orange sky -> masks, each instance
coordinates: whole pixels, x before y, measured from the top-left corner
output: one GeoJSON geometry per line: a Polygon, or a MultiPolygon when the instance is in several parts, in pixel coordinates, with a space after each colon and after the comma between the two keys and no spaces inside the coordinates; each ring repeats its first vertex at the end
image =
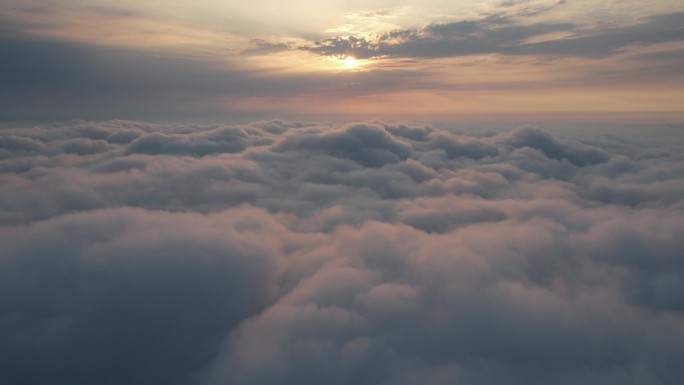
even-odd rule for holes
{"type": "Polygon", "coordinates": [[[1,65],[0,120],[98,118],[195,119],[273,117],[305,118],[309,116],[360,118],[379,117],[435,118],[508,116],[555,117],[603,116],[618,121],[684,121],[684,5],[679,1],[545,1],[360,1],[282,2],[266,0],[247,2],[204,1],[171,4],[102,0],[86,1],[64,0],[31,2],[10,0],[0,5],[0,46],[8,59],[1,65]]]}

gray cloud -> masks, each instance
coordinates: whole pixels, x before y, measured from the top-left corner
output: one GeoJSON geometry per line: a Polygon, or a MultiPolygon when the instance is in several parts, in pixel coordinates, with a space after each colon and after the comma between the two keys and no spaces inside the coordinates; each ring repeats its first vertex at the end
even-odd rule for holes
{"type": "Polygon", "coordinates": [[[161,154],[175,154],[202,155],[217,153],[232,153],[241,152],[250,145],[261,145],[270,144],[271,140],[263,137],[258,131],[248,132],[239,128],[229,127],[218,128],[198,135],[176,134],[167,135],[155,132],[135,139],[126,147],[126,153],[161,154]]]}
{"type": "Polygon", "coordinates": [[[488,17],[477,20],[470,20],[438,24],[431,24],[422,28],[399,30],[379,35],[376,39],[371,40],[361,37],[338,37],[320,41],[304,49],[318,54],[330,56],[342,56],[351,55],[362,58],[369,58],[386,56],[404,58],[428,58],[451,57],[484,54],[578,57],[605,57],[610,56],[631,45],[646,45],[670,42],[680,42],[684,40],[684,33],[682,29],[684,12],[651,16],[637,24],[618,27],[588,29],[572,23],[554,23],[521,24],[508,17],[488,17]],[[568,32],[571,36],[531,43],[526,40],[556,32],[568,32]]]}
{"type": "Polygon", "coordinates": [[[288,137],[275,147],[275,151],[302,150],[308,150],[347,159],[351,159],[365,166],[381,166],[388,163],[396,163],[409,157],[413,153],[409,144],[395,138],[382,127],[370,125],[353,125],[336,132],[324,133],[316,132],[300,134],[288,137]]]}
{"type": "Polygon", "coordinates": [[[566,0],[559,0],[558,2],[551,4],[545,4],[541,5],[533,4],[527,5],[531,2],[527,0],[518,1],[514,0],[506,0],[499,4],[499,7],[508,8],[522,6],[516,11],[516,15],[521,16],[536,16],[552,10],[558,7],[567,3],[566,0]]]}
{"type": "Polygon", "coordinates": [[[180,215],[133,209],[88,211],[81,215],[66,216],[34,224],[27,228],[3,228],[2,277],[2,352],[7,358],[0,366],[5,381],[16,384],[52,381],[86,384],[91,382],[144,384],[149,382],[186,383],[216,352],[217,344],[224,332],[268,303],[272,292],[266,283],[275,266],[277,244],[267,244],[247,237],[249,227],[259,223],[258,212],[249,212],[249,219],[239,220],[190,214],[180,215]],[[236,232],[231,236],[227,233],[229,226],[236,232]]]}
{"type": "Polygon", "coordinates": [[[413,70],[303,74],[274,74],[267,70],[247,68],[238,62],[227,62],[224,58],[188,57],[169,54],[165,55],[126,49],[104,48],[18,36],[0,33],[0,50],[4,52],[7,59],[0,62],[0,121],[47,121],[73,119],[109,119],[121,116],[154,119],[213,120],[227,116],[234,120],[259,118],[259,113],[246,111],[233,105],[234,101],[246,98],[285,98],[295,96],[318,97],[340,97],[424,86],[430,82],[422,78],[424,72],[413,70]],[[216,99],[224,100],[218,109],[216,99]]]}
{"type": "Polygon", "coordinates": [[[0,375],[7,384],[54,382],[77,384],[350,384],[502,384],[671,384],[684,380],[679,358],[684,354],[684,262],[684,195],[681,190],[684,161],[684,140],[677,128],[652,128],[647,138],[619,132],[564,135],[540,128],[524,127],[509,131],[370,122],[337,125],[273,120],[241,124],[156,124],[122,121],[4,126],[0,132],[0,343],[0,375]]]}
{"type": "Polygon", "coordinates": [[[598,148],[573,141],[556,139],[552,135],[537,128],[527,127],[517,129],[511,132],[509,136],[505,141],[510,144],[518,148],[527,147],[542,151],[547,158],[562,160],[564,159],[577,166],[583,166],[606,162],[609,158],[609,154],[598,148]]]}
{"type": "Polygon", "coordinates": [[[269,54],[273,53],[286,51],[292,49],[291,44],[283,43],[275,43],[271,42],[261,39],[253,39],[251,42],[252,46],[241,53],[248,56],[253,55],[260,55],[269,54]]]}

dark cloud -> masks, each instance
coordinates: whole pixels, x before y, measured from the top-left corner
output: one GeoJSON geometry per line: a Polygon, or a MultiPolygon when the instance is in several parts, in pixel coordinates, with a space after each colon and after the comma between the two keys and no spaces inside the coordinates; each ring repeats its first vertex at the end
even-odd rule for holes
{"type": "Polygon", "coordinates": [[[465,157],[475,159],[480,159],[489,156],[495,156],[498,154],[498,150],[496,146],[492,144],[482,140],[466,137],[454,137],[453,135],[435,134],[430,142],[430,147],[433,149],[439,149],[444,151],[449,158],[454,158],[465,157]]]}
{"type": "Polygon", "coordinates": [[[649,53],[634,55],[631,58],[639,60],[652,61],[656,61],[674,62],[679,65],[678,68],[681,68],[681,63],[684,62],[684,50],[667,50],[665,51],[661,51],[649,53]]]}
{"type": "Polygon", "coordinates": [[[606,162],[609,158],[609,154],[598,148],[591,146],[585,145],[576,141],[555,139],[552,135],[537,128],[529,127],[517,129],[511,132],[505,142],[518,148],[525,147],[530,147],[541,151],[549,158],[561,160],[564,159],[577,166],[583,166],[606,162]]]}
{"type": "Polygon", "coordinates": [[[28,137],[23,137],[15,135],[8,135],[0,137],[0,149],[5,151],[20,152],[36,152],[44,149],[44,145],[40,142],[28,137]]]}
{"type": "Polygon", "coordinates": [[[422,86],[429,83],[422,78],[423,72],[414,70],[303,74],[275,74],[271,71],[247,67],[236,61],[228,62],[223,58],[201,56],[197,57],[82,45],[0,33],[0,49],[6,59],[0,61],[0,121],[48,121],[74,119],[109,119],[121,116],[151,119],[214,120],[228,116],[234,121],[254,117],[254,113],[235,106],[233,102],[247,98],[290,98],[294,96],[318,97],[329,96],[334,98],[422,86]],[[222,101],[217,108],[217,100],[222,101]]]}
{"type": "Polygon", "coordinates": [[[173,134],[151,133],[133,140],[126,148],[126,153],[161,154],[183,154],[200,156],[215,153],[232,153],[241,152],[250,145],[261,145],[270,144],[272,140],[264,138],[258,131],[251,133],[239,128],[229,127],[224,127],[192,135],[184,134],[173,134]]]}
{"type": "Polygon", "coordinates": [[[62,150],[66,153],[72,153],[81,155],[92,154],[108,151],[109,147],[108,142],[104,140],[76,139],[73,139],[64,142],[61,145],[62,150]]]}
{"type": "Polygon", "coordinates": [[[566,0],[559,0],[558,2],[551,4],[528,4],[531,2],[528,0],[506,0],[499,4],[499,7],[508,8],[512,8],[520,6],[516,11],[515,14],[519,16],[536,16],[541,14],[552,10],[561,5],[566,4],[566,0]]]}
{"type": "Polygon", "coordinates": [[[540,128],[524,127],[513,130],[475,129],[367,122],[340,125],[273,120],[234,125],[154,124],[120,121],[4,126],[0,132],[0,317],[0,376],[6,384],[67,383],[215,385],[220,384],[501,384],[675,384],[684,379],[679,359],[684,353],[684,211],[684,140],[675,128],[652,128],[645,137],[618,132],[564,135],[540,128]]]}
{"type": "Polygon", "coordinates": [[[591,57],[605,57],[614,54],[631,45],[647,45],[672,42],[680,42],[684,40],[684,28],[681,23],[684,19],[684,13],[676,13],[651,16],[638,24],[595,31],[581,31],[580,36],[564,39],[560,39],[521,45],[519,51],[511,53],[518,54],[570,56],[591,57]]]}
{"type": "Polygon", "coordinates": [[[385,164],[398,162],[411,156],[412,150],[410,145],[394,137],[382,127],[370,125],[352,125],[336,132],[313,133],[305,133],[288,137],[275,147],[275,151],[302,150],[308,150],[353,160],[365,166],[379,167],[385,164]]]}
{"type": "MultiPolygon", "coordinates": [[[[351,55],[362,58],[382,57],[387,56],[401,58],[431,58],[464,56],[482,54],[519,55],[562,57],[608,57],[632,45],[648,45],[671,42],[680,42],[684,40],[683,28],[684,12],[651,16],[634,25],[605,28],[583,28],[576,24],[568,23],[549,23],[522,24],[508,17],[489,17],[480,19],[430,25],[417,29],[398,30],[383,34],[374,39],[369,39],[362,37],[337,37],[317,42],[303,49],[330,57],[351,55]],[[529,43],[528,39],[556,32],[566,32],[570,36],[529,43]]],[[[545,9],[527,9],[527,15],[545,11],[545,9]]]]}
{"type": "Polygon", "coordinates": [[[236,217],[205,217],[194,214],[179,215],[132,209],[88,211],[80,215],[66,216],[32,225],[27,228],[3,229],[2,276],[2,355],[7,357],[0,366],[5,381],[12,384],[56,381],[83,385],[95,381],[110,384],[129,383],[133,384],[158,383],[184,384],[215,355],[223,334],[269,302],[273,291],[266,284],[276,264],[278,244],[267,244],[248,236],[253,226],[262,227],[258,212],[250,212],[245,219],[235,221],[236,217]]]}
{"type": "Polygon", "coordinates": [[[275,43],[271,42],[261,39],[253,39],[251,42],[252,46],[241,53],[244,55],[262,55],[285,51],[289,50],[292,48],[290,44],[284,43],[275,43]]]}

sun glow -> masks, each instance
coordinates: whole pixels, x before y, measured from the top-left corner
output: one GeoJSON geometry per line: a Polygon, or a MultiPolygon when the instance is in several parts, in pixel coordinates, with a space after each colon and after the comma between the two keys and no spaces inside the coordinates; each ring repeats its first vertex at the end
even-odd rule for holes
{"type": "Polygon", "coordinates": [[[345,68],[350,69],[356,68],[357,62],[356,58],[352,57],[354,56],[349,56],[344,59],[344,64],[345,68]]]}

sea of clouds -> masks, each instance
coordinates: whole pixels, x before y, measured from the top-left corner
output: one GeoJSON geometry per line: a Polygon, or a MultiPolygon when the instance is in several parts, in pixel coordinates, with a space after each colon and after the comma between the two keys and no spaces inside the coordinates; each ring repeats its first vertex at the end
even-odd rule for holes
{"type": "Polygon", "coordinates": [[[3,384],[193,385],[328,384],[393,385],[464,384],[684,384],[684,142],[616,134],[563,135],[531,126],[512,130],[452,128],[378,123],[335,124],[264,121],[238,125],[153,124],[125,121],[77,122],[34,126],[9,125],[0,129],[0,377],[3,384]]]}

